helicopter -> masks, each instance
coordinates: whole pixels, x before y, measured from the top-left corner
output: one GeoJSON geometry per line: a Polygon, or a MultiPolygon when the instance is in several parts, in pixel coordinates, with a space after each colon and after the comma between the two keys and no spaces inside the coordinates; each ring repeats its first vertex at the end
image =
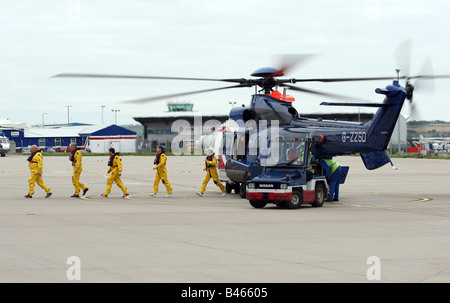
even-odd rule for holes
{"type": "Polygon", "coordinates": [[[272,165],[266,159],[273,156],[274,144],[284,140],[304,140],[308,138],[317,142],[310,150],[316,158],[325,159],[341,155],[360,154],[366,168],[371,171],[389,163],[395,168],[387,152],[388,144],[405,100],[412,102],[414,87],[410,80],[418,79],[450,78],[448,75],[437,76],[433,75],[401,76],[398,68],[394,77],[326,78],[280,78],[297,62],[291,62],[278,68],[262,67],[251,74],[252,79],[240,78],[221,79],[178,77],[64,73],[55,75],[51,78],[74,78],[147,79],[193,81],[211,81],[233,83],[235,85],[216,88],[171,94],[125,101],[129,103],[140,104],[157,100],[236,88],[255,87],[255,92],[248,106],[234,107],[230,110],[228,121],[223,124],[212,134],[202,137],[201,142],[204,149],[212,149],[218,157],[219,180],[226,182],[227,192],[235,191],[245,199],[246,181],[262,173],[265,165],[272,165]],[[391,84],[383,88],[376,88],[375,93],[385,96],[383,103],[365,102],[322,102],[321,105],[330,106],[345,106],[374,107],[378,108],[372,119],[364,123],[302,118],[291,104],[296,99],[286,93],[286,89],[341,100],[355,100],[351,97],[295,86],[299,83],[314,82],[332,83],[338,82],[393,80],[391,84]],[[399,80],[407,80],[403,87],[399,80]],[[277,90],[283,87],[283,93],[277,90]]]}

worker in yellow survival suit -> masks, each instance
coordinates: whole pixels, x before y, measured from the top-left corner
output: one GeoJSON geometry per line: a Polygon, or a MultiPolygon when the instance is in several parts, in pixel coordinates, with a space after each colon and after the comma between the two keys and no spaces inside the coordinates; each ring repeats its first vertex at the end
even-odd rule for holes
{"type": "Polygon", "coordinates": [[[164,150],[163,146],[158,146],[156,152],[157,150],[157,154],[154,160],[154,165],[156,166],[152,169],[157,171],[155,177],[154,185],[153,188],[153,192],[148,194],[150,196],[156,196],[157,192],[158,192],[159,182],[162,181],[164,185],[165,185],[167,190],[167,194],[165,196],[166,198],[171,197],[172,193],[172,189],[167,177],[167,170],[166,166],[167,158],[164,152],[164,150]]]}
{"type": "Polygon", "coordinates": [[[205,166],[204,171],[206,171],[207,172],[205,178],[204,178],[202,186],[199,192],[196,192],[197,196],[198,195],[202,197],[206,189],[206,187],[210,179],[212,178],[214,183],[215,184],[219,187],[222,192],[222,196],[226,196],[226,190],[225,188],[218,178],[218,174],[216,168],[217,160],[212,149],[209,149],[208,152],[205,162],[205,166]]]}
{"type": "Polygon", "coordinates": [[[37,183],[40,187],[44,189],[47,194],[44,198],[49,198],[52,194],[50,188],[47,187],[42,178],[43,170],[43,158],[42,154],[38,149],[37,145],[32,145],[30,151],[31,149],[31,154],[27,161],[29,161],[29,167],[31,172],[31,176],[29,178],[29,193],[24,198],[32,198],[34,193],[35,183],[37,183]]]}
{"type": "Polygon", "coordinates": [[[129,194],[127,190],[120,178],[122,172],[123,166],[121,160],[119,156],[119,153],[116,153],[114,148],[110,148],[109,151],[110,157],[108,163],[109,168],[108,170],[108,174],[110,173],[111,174],[108,179],[107,182],[107,187],[104,193],[100,195],[107,198],[110,192],[111,192],[112,184],[115,182],[118,187],[123,191],[123,196],[124,198],[130,195],[129,194]]]}
{"type": "Polygon", "coordinates": [[[73,169],[72,182],[74,186],[75,190],[75,193],[70,197],[79,197],[80,189],[84,190],[83,191],[83,196],[85,195],[88,190],[88,189],[84,184],[79,181],[82,170],[82,154],[81,152],[75,143],[70,143],[71,154],[69,158],[69,159],[72,163],[73,169]]]}

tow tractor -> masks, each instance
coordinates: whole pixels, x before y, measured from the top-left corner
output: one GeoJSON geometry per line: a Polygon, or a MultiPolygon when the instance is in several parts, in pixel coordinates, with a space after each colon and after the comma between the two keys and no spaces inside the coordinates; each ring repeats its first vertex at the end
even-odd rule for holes
{"type": "MultiPolygon", "coordinates": [[[[297,209],[304,203],[311,204],[312,207],[321,207],[328,195],[329,188],[326,176],[320,160],[312,161],[312,154],[310,151],[313,146],[318,143],[310,138],[306,138],[300,142],[296,137],[296,140],[290,141],[279,140],[271,149],[270,153],[260,162],[264,168],[263,173],[246,182],[246,197],[251,205],[256,208],[263,208],[269,203],[274,203],[278,206],[285,206],[290,209],[297,209]]],[[[342,171],[339,182],[342,185],[345,181],[349,167],[341,165],[342,171]]]]}

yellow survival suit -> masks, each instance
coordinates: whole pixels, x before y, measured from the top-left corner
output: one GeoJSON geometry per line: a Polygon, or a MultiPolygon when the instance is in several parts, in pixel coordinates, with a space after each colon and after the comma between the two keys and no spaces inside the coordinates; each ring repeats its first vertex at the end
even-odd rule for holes
{"type": "Polygon", "coordinates": [[[69,159],[72,163],[73,169],[72,183],[73,183],[75,189],[75,193],[70,197],[79,197],[80,189],[84,190],[83,191],[83,195],[85,195],[88,190],[88,189],[84,184],[79,181],[82,170],[82,154],[79,149],[75,146],[69,158],[69,159]]]}
{"type": "Polygon", "coordinates": [[[172,189],[167,177],[167,170],[166,166],[167,158],[165,154],[162,149],[163,148],[158,148],[157,150],[158,154],[156,156],[154,160],[154,164],[157,165],[152,169],[156,170],[155,181],[154,180],[153,193],[148,194],[151,196],[156,196],[157,192],[158,192],[159,182],[162,181],[164,185],[165,185],[167,190],[167,194],[166,197],[170,197],[172,193],[172,189]]]}
{"type": "Polygon", "coordinates": [[[222,193],[223,197],[226,193],[226,190],[222,183],[219,181],[218,176],[217,170],[216,168],[217,160],[214,156],[214,153],[210,152],[205,161],[205,169],[204,169],[207,173],[203,181],[202,188],[201,186],[200,192],[196,193],[200,196],[202,196],[206,189],[206,187],[211,178],[212,179],[213,179],[214,184],[215,184],[219,187],[223,194],[222,193]]]}
{"type": "Polygon", "coordinates": [[[108,170],[108,174],[110,173],[111,174],[108,179],[107,182],[107,187],[105,191],[102,195],[102,196],[107,197],[111,191],[112,185],[115,182],[118,187],[123,191],[123,197],[125,197],[129,195],[127,189],[124,185],[120,178],[123,167],[121,160],[118,153],[115,153],[115,151],[112,147],[110,150],[110,158],[108,162],[109,169],[108,170]]]}
{"type": "Polygon", "coordinates": [[[52,195],[50,188],[47,187],[42,178],[43,168],[43,157],[41,152],[37,151],[37,147],[32,149],[32,153],[28,159],[29,163],[29,167],[31,174],[29,178],[29,194],[24,197],[28,198],[32,198],[34,191],[36,182],[40,187],[44,189],[47,194],[46,199],[52,195]]]}

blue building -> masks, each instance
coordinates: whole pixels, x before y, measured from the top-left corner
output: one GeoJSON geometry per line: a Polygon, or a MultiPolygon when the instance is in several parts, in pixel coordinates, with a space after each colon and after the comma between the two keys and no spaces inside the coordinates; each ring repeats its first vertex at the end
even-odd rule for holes
{"type": "Polygon", "coordinates": [[[113,147],[119,152],[136,152],[136,133],[120,126],[114,125],[76,125],[74,126],[51,127],[41,128],[9,129],[3,131],[10,141],[14,141],[16,146],[16,151],[28,151],[31,145],[37,145],[41,150],[48,151],[66,151],[71,143],[75,143],[79,147],[89,152],[100,153],[108,152],[109,147],[113,147]]]}

